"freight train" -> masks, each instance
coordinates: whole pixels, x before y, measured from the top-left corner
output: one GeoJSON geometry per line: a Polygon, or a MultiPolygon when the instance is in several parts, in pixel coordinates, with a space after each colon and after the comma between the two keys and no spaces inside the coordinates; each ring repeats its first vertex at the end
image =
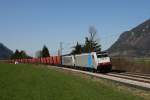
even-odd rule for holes
{"type": "Polygon", "coordinates": [[[32,64],[37,63],[53,65],[56,65],[65,66],[73,68],[88,69],[94,71],[99,71],[101,72],[106,71],[110,71],[112,68],[112,66],[110,58],[107,53],[102,53],[90,52],[92,53],[87,53],[72,55],[55,56],[46,57],[42,58],[38,58],[24,59],[15,59],[10,61],[13,63],[34,63],[32,64]]]}

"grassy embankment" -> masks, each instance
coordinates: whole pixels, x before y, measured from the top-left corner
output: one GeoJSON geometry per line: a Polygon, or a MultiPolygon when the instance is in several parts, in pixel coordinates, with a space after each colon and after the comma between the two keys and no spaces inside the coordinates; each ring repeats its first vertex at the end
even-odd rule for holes
{"type": "Polygon", "coordinates": [[[50,69],[43,67],[39,67],[42,65],[36,65],[20,64],[16,65],[12,64],[2,64],[1,62],[0,67],[0,100],[143,100],[143,98],[139,96],[136,96],[131,93],[127,91],[123,91],[116,88],[103,83],[104,82],[93,81],[90,79],[84,78],[77,75],[75,75],[61,71],[52,69],[50,69]]]}

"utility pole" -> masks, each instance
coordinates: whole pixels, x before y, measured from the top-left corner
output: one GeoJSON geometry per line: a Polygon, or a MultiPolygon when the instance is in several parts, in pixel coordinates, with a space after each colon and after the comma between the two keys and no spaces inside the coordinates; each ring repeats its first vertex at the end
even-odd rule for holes
{"type": "Polygon", "coordinates": [[[60,56],[62,56],[62,51],[63,49],[62,44],[64,43],[60,42],[60,56]]]}
{"type": "Polygon", "coordinates": [[[62,44],[64,43],[60,42],[60,48],[59,50],[61,62],[62,65],[62,51],[63,49],[62,44]]]}

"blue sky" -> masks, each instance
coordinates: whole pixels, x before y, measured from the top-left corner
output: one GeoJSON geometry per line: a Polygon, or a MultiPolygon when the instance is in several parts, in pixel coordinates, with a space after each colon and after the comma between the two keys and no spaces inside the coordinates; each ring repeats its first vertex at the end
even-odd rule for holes
{"type": "Polygon", "coordinates": [[[44,44],[50,49],[50,54],[56,54],[59,47],[59,42],[63,42],[64,51],[62,52],[66,53],[73,46],[76,41],[83,42],[85,37],[89,35],[88,30],[90,26],[94,26],[98,31],[98,36],[102,45],[102,49],[104,50],[110,47],[117,39],[122,32],[126,31],[131,29],[142,22],[150,18],[150,0],[0,0],[0,42],[4,43],[6,46],[15,51],[15,49],[19,49],[27,51],[28,54],[34,55],[34,53],[42,48],[44,44]]]}

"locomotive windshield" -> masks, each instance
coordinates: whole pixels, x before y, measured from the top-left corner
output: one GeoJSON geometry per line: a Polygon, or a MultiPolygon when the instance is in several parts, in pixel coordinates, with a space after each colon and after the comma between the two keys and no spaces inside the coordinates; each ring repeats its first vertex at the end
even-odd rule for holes
{"type": "Polygon", "coordinates": [[[97,58],[101,58],[108,57],[108,55],[106,54],[97,54],[97,58]]]}

